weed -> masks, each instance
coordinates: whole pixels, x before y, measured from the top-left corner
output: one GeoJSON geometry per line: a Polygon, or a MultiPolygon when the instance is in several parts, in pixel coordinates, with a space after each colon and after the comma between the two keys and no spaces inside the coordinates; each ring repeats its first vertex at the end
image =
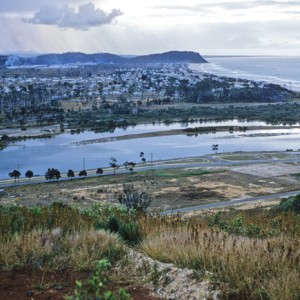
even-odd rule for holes
{"type": "Polygon", "coordinates": [[[86,283],[80,281],[76,281],[76,287],[74,292],[74,296],[66,296],[64,300],[91,300],[95,299],[114,300],[130,300],[130,295],[126,293],[124,289],[119,289],[116,295],[105,287],[108,281],[107,271],[109,270],[110,264],[108,260],[104,259],[97,262],[96,269],[86,283]]]}

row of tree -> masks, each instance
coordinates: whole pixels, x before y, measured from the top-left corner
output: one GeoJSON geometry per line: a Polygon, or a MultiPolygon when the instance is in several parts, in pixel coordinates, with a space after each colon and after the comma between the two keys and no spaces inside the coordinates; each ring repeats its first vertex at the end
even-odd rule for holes
{"type": "MultiPolygon", "coordinates": [[[[61,178],[61,173],[58,169],[52,168],[48,168],[48,169],[45,173],[45,179],[48,180],[57,180],[61,178]]],[[[111,157],[109,162],[109,166],[113,169],[114,173],[115,175],[118,168],[119,170],[120,166],[117,162],[117,160],[115,157],[111,157]]],[[[131,174],[133,172],[136,165],[136,163],[134,162],[129,162],[127,161],[123,163],[123,165],[127,171],[128,170],[131,174]]],[[[9,177],[14,178],[15,180],[19,179],[21,175],[20,171],[16,169],[9,173],[9,177]]],[[[67,177],[72,179],[76,176],[74,171],[70,168],[67,173],[67,177]]],[[[26,178],[30,179],[32,178],[34,174],[32,170],[28,170],[25,174],[26,178]]],[[[88,172],[84,169],[78,173],[79,178],[80,177],[86,177],[88,172]]],[[[96,174],[98,175],[102,175],[105,171],[101,168],[97,168],[96,170],[96,174]]],[[[140,153],[141,162],[145,164],[146,160],[144,156],[144,152],[140,152],[140,153]]]]}
{"type": "MultiPolygon", "coordinates": [[[[45,173],[45,179],[48,180],[57,180],[61,178],[61,173],[58,169],[52,168],[48,168],[48,169],[45,173]]],[[[13,178],[16,180],[15,181],[20,178],[21,174],[22,173],[18,170],[13,170],[13,171],[9,173],[9,177],[13,178]]],[[[73,170],[69,169],[67,173],[67,177],[69,178],[73,178],[75,177],[75,173],[73,170]]],[[[34,176],[33,171],[29,170],[27,172],[26,170],[25,177],[29,179],[30,179],[34,176]]],[[[83,170],[78,173],[79,178],[80,177],[86,177],[87,175],[87,171],[85,170],[83,170]]],[[[100,175],[104,172],[102,168],[98,168],[95,173],[100,175]]]]}
{"type": "MultiPolygon", "coordinates": [[[[20,171],[15,169],[14,171],[13,169],[13,171],[9,173],[9,177],[14,178],[16,182],[16,180],[21,176],[21,172],[20,171]]],[[[33,177],[33,171],[29,170],[27,170],[25,174],[25,178],[26,176],[29,180],[30,179],[33,177]]]]}

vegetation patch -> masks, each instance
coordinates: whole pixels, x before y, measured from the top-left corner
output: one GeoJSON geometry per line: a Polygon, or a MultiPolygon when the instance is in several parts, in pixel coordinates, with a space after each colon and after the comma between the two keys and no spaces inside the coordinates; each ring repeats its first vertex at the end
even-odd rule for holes
{"type": "Polygon", "coordinates": [[[166,170],[158,170],[146,171],[145,173],[154,177],[173,178],[179,178],[188,177],[205,175],[214,173],[221,172],[220,170],[216,171],[215,170],[195,169],[168,169],[166,170]]]}

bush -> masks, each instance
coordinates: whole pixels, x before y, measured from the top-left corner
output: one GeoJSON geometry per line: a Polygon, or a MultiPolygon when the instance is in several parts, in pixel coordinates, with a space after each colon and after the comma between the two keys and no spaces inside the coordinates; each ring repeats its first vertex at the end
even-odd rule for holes
{"type": "Polygon", "coordinates": [[[280,203],[278,208],[283,210],[286,211],[292,211],[298,213],[300,212],[300,194],[295,195],[297,196],[290,196],[292,197],[282,199],[280,203]]]}
{"type": "Polygon", "coordinates": [[[152,200],[150,196],[146,193],[144,192],[140,192],[135,189],[133,184],[124,184],[123,187],[123,193],[120,193],[118,196],[119,203],[126,206],[128,210],[130,209],[134,209],[138,211],[139,212],[145,212],[152,200]]]}
{"type": "Polygon", "coordinates": [[[136,244],[139,240],[139,236],[138,223],[133,221],[129,221],[131,222],[120,222],[119,225],[119,233],[122,239],[127,242],[131,244],[136,244]]]}
{"type": "Polygon", "coordinates": [[[118,232],[119,230],[119,222],[117,218],[113,215],[114,216],[109,216],[108,222],[107,226],[110,231],[113,232],[118,232]]]}

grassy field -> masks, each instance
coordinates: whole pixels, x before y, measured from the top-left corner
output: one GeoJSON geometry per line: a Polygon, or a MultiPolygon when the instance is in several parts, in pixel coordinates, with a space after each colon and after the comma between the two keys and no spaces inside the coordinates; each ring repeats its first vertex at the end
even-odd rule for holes
{"type": "Polygon", "coordinates": [[[286,155],[285,153],[261,153],[257,154],[244,154],[236,155],[238,154],[226,155],[222,155],[218,157],[225,160],[235,161],[239,161],[256,160],[273,159],[277,160],[281,160],[288,159],[290,155],[286,155]]]}

